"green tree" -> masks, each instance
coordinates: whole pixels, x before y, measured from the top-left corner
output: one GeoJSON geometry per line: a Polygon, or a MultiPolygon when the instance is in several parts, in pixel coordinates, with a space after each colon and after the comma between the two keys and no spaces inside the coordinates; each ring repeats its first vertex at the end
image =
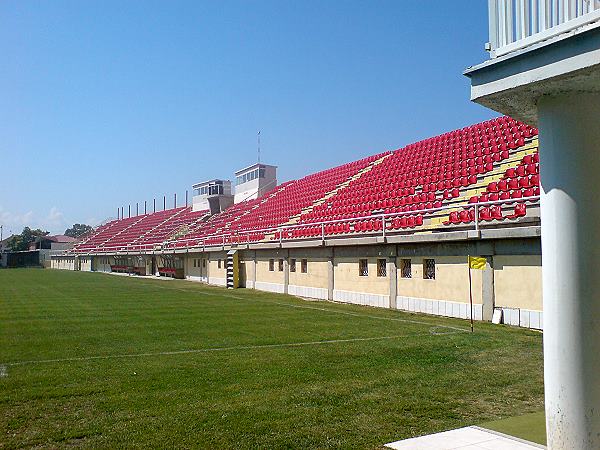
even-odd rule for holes
{"type": "Polygon", "coordinates": [[[92,232],[93,231],[93,227],[89,225],[85,224],[81,224],[77,223],[72,226],[72,227],[67,229],[64,233],[64,235],[76,238],[83,236],[92,232]]]}
{"type": "Polygon", "coordinates": [[[35,241],[39,237],[47,236],[50,232],[39,229],[32,230],[30,227],[25,227],[21,234],[13,236],[7,245],[14,251],[24,251],[29,249],[29,245],[35,241]]]}

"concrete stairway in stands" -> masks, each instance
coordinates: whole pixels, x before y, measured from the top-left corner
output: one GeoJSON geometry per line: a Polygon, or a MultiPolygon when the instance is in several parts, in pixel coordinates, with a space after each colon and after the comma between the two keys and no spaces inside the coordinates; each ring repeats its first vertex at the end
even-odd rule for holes
{"type": "MultiPolygon", "coordinates": [[[[538,138],[534,137],[524,145],[510,152],[510,157],[501,162],[495,169],[484,176],[475,186],[471,186],[467,189],[461,192],[460,196],[452,200],[452,203],[463,204],[469,200],[473,196],[478,196],[486,192],[488,185],[492,182],[498,182],[504,175],[507,169],[513,167],[517,166],[524,156],[536,153],[539,145],[538,138]]],[[[437,214],[430,215],[429,221],[425,223],[421,230],[425,230],[439,227],[444,222],[449,220],[450,213],[454,211],[460,211],[464,208],[461,207],[453,209],[446,209],[437,214]]]]}
{"type": "Polygon", "coordinates": [[[151,228],[144,233],[139,236],[130,243],[130,245],[134,245],[138,243],[143,241],[145,237],[149,235],[153,232],[161,227],[166,223],[177,217],[179,215],[183,213],[187,209],[183,208],[182,208],[174,214],[170,215],[164,220],[159,223],[155,226],[151,228]]]}
{"type": "Polygon", "coordinates": [[[338,185],[332,190],[328,192],[322,197],[309,206],[305,208],[299,213],[292,217],[285,223],[282,225],[292,225],[297,223],[303,214],[310,213],[313,209],[322,204],[348,186],[351,182],[360,178],[364,175],[372,170],[376,166],[380,164],[392,154],[390,153],[384,155],[380,158],[372,162],[362,169],[338,185]]]}
{"type": "Polygon", "coordinates": [[[185,224],[180,227],[171,234],[167,240],[167,241],[171,241],[190,233],[199,226],[200,226],[205,222],[211,217],[210,211],[203,215],[191,223],[189,224],[185,224]]]}
{"type": "Polygon", "coordinates": [[[297,181],[295,180],[282,186],[276,189],[262,200],[251,208],[247,210],[242,214],[236,217],[225,225],[224,230],[228,230],[231,226],[233,224],[262,205],[268,201],[273,197],[277,195],[292,185],[297,181]]]}
{"type": "Polygon", "coordinates": [[[128,230],[136,225],[146,217],[147,216],[140,216],[140,219],[134,222],[113,235],[112,235],[107,239],[97,245],[97,248],[101,247],[105,247],[105,245],[115,238],[117,237],[124,232],[128,230]]]}

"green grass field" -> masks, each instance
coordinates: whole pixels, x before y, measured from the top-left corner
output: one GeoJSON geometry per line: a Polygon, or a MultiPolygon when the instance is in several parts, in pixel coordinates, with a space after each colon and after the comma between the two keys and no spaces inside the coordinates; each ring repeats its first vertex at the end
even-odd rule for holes
{"type": "Polygon", "coordinates": [[[326,302],[310,302],[288,296],[241,289],[233,291],[184,281],[145,280],[101,274],[43,270],[2,270],[0,274],[0,447],[86,447],[318,448],[377,448],[390,441],[537,411],[543,408],[541,333],[477,322],[474,335],[465,321],[326,302]]]}
{"type": "Polygon", "coordinates": [[[547,445],[546,438],[545,415],[543,411],[492,421],[482,424],[482,427],[540,444],[547,445]]]}

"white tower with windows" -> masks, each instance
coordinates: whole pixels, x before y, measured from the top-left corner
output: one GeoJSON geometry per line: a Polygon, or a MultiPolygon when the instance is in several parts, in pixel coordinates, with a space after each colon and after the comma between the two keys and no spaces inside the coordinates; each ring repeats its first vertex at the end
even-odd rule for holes
{"type": "Polygon", "coordinates": [[[192,199],[193,211],[210,210],[211,214],[215,214],[224,210],[233,204],[233,196],[231,192],[231,181],[218,179],[214,179],[192,185],[194,194],[192,199]]]}
{"type": "Polygon", "coordinates": [[[234,201],[236,203],[247,200],[255,199],[277,186],[276,166],[259,163],[257,163],[235,172],[236,181],[234,201]]]}

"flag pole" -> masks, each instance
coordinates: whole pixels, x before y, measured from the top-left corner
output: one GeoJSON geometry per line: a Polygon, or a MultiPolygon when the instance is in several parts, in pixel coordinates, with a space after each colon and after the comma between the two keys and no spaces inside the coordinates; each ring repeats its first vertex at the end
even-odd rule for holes
{"type": "Polygon", "coordinates": [[[472,291],[471,270],[471,264],[470,255],[468,255],[468,266],[469,290],[470,312],[470,324],[471,332],[475,331],[474,330],[473,317],[473,304],[472,291]]]}
{"type": "Polygon", "coordinates": [[[257,143],[258,157],[257,162],[260,163],[260,136],[261,134],[260,129],[257,134],[257,143]]]}

